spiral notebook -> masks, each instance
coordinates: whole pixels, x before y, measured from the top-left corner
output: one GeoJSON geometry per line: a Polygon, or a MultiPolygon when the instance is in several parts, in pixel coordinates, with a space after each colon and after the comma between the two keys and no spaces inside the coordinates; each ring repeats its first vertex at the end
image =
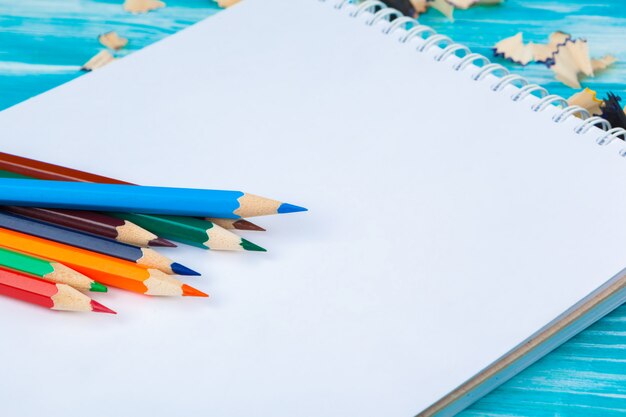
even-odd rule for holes
{"type": "Polygon", "coordinates": [[[7,401],[8,415],[32,415],[54,402],[60,415],[73,416],[91,408],[94,394],[116,399],[97,403],[101,415],[123,415],[140,408],[145,415],[284,416],[453,416],[625,300],[626,166],[620,133],[598,118],[587,118],[578,108],[561,108],[561,98],[549,95],[446,38],[369,0],[360,4],[331,0],[247,0],[131,56],[0,113],[1,150],[147,185],[242,189],[309,207],[307,215],[257,219],[269,232],[245,236],[270,249],[267,254],[212,253],[185,247],[170,255],[204,274],[193,285],[212,294],[211,300],[155,300],[115,291],[107,296],[120,314],[116,319],[75,316],[42,320],[38,312],[26,308],[13,315],[0,315],[0,326],[12,335],[0,344],[0,355],[14,359],[3,365],[3,375],[13,375],[0,397],[20,398],[33,373],[54,376],[55,383],[38,393],[37,401],[7,401]],[[32,334],[46,335],[45,356],[39,343],[27,343],[32,334]],[[72,405],[56,400],[72,391],[72,405]]]}

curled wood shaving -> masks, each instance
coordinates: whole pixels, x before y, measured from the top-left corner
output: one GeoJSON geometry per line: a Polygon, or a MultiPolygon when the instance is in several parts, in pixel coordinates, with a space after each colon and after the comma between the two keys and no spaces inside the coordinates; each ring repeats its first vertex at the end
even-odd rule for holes
{"type": "Polygon", "coordinates": [[[111,53],[106,50],[102,50],[95,55],[91,58],[83,65],[81,69],[85,71],[91,71],[103,67],[111,62],[115,59],[111,53]]]}
{"type": "Polygon", "coordinates": [[[597,99],[595,91],[588,88],[586,88],[574,94],[567,99],[568,105],[577,105],[582,107],[589,111],[590,115],[601,115],[603,102],[602,100],[597,99]]]}
{"type": "Polygon", "coordinates": [[[128,42],[128,39],[120,37],[116,32],[112,31],[103,34],[98,37],[99,42],[106,47],[114,50],[118,50],[126,46],[128,42]]]}
{"type": "Polygon", "coordinates": [[[523,43],[523,33],[520,32],[515,35],[500,41],[495,45],[494,52],[496,56],[501,56],[514,62],[525,65],[532,61],[533,61],[533,54],[532,45],[523,43]]]}
{"type": "Polygon", "coordinates": [[[591,60],[591,65],[594,73],[597,72],[601,71],[605,69],[616,62],[617,62],[617,59],[612,55],[608,54],[601,58],[591,60]]]}
{"type": "Polygon", "coordinates": [[[125,0],[123,7],[125,11],[132,13],[146,13],[150,11],[158,9],[167,6],[164,2],[157,0],[125,0]]]}
{"type": "Polygon", "coordinates": [[[532,50],[533,58],[534,62],[547,62],[551,60],[553,56],[558,50],[559,46],[565,45],[568,41],[572,39],[570,34],[564,32],[558,31],[552,33],[549,37],[548,44],[539,44],[531,43],[529,44],[532,50]]]}
{"type": "Polygon", "coordinates": [[[626,128],[626,114],[624,109],[620,106],[621,97],[618,96],[612,93],[608,93],[607,97],[604,101],[604,105],[602,109],[602,117],[606,119],[610,123],[613,128],[617,127],[626,128]]]}
{"type": "Polygon", "coordinates": [[[218,7],[227,8],[241,1],[239,0],[217,0],[218,7]]]}
{"type": "Polygon", "coordinates": [[[553,64],[549,67],[555,74],[556,79],[573,88],[581,88],[579,80],[579,74],[583,74],[589,76],[593,76],[594,72],[591,63],[587,42],[583,40],[579,39],[574,41],[568,42],[564,45],[559,47],[553,58],[553,64]]]}
{"type": "Polygon", "coordinates": [[[450,21],[454,21],[453,15],[455,8],[464,10],[477,5],[490,5],[501,4],[505,0],[427,0],[428,6],[433,8],[437,10],[446,16],[450,21]]]}
{"type": "Polygon", "coordinates": [[[547,44],[541,44],[530,42],[524,44],[523,37],[523,33],[520,32],[513,36],[502,40],[495,45],[494,52],[496,56],[502,56],[514,62],[525,65],[531,62],[552,62],[554,54],[557,52],[559,47],[567,44],[571,39],[571,35],[563,32],[553,32],[550,36],[547,44]]]}
{"type": "Polygon", "coordinates": [[[427,8],[427,0],[409,0],[412,5],[417,15],[421,14],[426,12],[427,8]]]}
{"type": "Polygon", "coordinates": [[[595,72],[605,69],[616,61],[615,56],[607,55],[598,59],[590,59],[587,41],[583,39],[573,39],[570,34],[558,31],[551,34],[546,44],[524,43],[523,36],[521,32],[513,36],[500,40],[494,47],[494,54],[523,65],[533,62],[543,62],[554,72],[556,79],[570,87],[579,89],[581,88],[579,76],[593,76],[595,72]]]}
{"type": "Polygon", "coordinates": [[[451,21],[454,21],[453,12],[454,14],[454,6],[446,0],[428,0],[428,6],[434,9],[439,11],[451,21]]]}

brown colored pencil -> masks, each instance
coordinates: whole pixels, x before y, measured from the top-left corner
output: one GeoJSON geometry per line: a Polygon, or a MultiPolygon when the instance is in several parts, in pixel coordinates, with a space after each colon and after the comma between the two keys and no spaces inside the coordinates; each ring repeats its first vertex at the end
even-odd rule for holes
{"type": "Polygon", "coordinates": [[[205,219],[225,229],[231,230],[236,229],[236,230],[253,231],[264,231],[267,230],[247,220],[243,219],[232,219],[210,218],[205,219]]]}
{"type": "Polygon", "coordinates": [[[7,206],[3,208],[12,213],[38,220],[96,235],[136,246],[160,246],[175,247],[176,245],[166,240],[161,238],[129,221],[94,212],[73,210],[51,209],[28,207],[7,206]]]}
{"type": "MultiPolygon", "coordinates": [[[[0,169],[18,176],[23,176],[46,180],[71,181],[130,185],[131,183],[49,163],[6,153],[0,152],[0,169]]],[[[162,216],[142,215],[142,220],[152,227],[158,227],[155,231],[164,236],[163,231],[172,232],[171,239],[186,243],[195,242],[194,235],[198,232],[203,233],[202,228],[191,227],[186,220],[176,220],[171,217],[167,218],[162,216]],[[164,224],[168,227],[163,229],[164,224]]],[[[228,236],[223,230],[219,239],[213,239],[212,245],[202,245],[202,247],[213,249],[232,250],[256,250],[263,249],[243,239],[239,242],[233,244],[235,236],[228,236]],[[244,241],[250,244],[239,245],[244,241]]],[[[264,231],[264,229],[244,219],[239,219],[224,223],[231,229],[264,231]]],[[[116,216],[127,221],[134,215],[121,213],[116,216]]],[[[212,224],[207,224],[204,228],[204,233],[212,224]]],[[[213,230],[212,234],[216,234],[218,230],[213,230]]],[[[206,221],[213,223],[210,219],[206,221]]]]}

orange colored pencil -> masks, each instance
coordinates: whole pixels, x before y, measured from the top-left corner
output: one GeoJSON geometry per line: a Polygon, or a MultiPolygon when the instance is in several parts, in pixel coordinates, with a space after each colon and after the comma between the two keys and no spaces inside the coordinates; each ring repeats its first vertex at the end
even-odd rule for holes
{"type": "Polygon", "coordinates": [[[173,277],[155,269],[146,269],[134,263],[105,255],[13,231],[0,228],[0,246],[63,263],[69,267],[88,276],[97,281],[110,286],[150,295],[174,296],[178,295],[207,297],[207,294],[185,284],[173,277]]]}

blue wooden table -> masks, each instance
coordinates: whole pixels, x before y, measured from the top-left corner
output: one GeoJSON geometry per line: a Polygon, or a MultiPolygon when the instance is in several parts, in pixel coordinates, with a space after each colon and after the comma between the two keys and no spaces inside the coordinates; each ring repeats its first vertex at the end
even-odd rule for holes
{"type": "MultiPolygon", "coordinates": [[[[0,0],[0,110],[82,75],[79,67],[101,49],[96,38],[100,34],[113,29],[131,42],[119,55],[128,54],[219,11],[211,0],[168,0],[166,8],[144,15],[131,15],[122,10],[120,0],[0,0]]],[[[623,306],[469,408],[460,416],[526,416],[530,417],[559,416],[609,417],[626,415],[626,306],[623,306]]],[[[420,21],[488,56],[494,43],[523,30],[528,40],[543,42],[551,31],[561,30],[587,38],[593,57],[612,52],[622,61],[596,78],[584,80],[583,85],[596,89],[602,95],[609,90],[626,95],[626,9],[622,0],[526,0],[507,0],[503,6],[481,7],[455,13],[456,20],[453,24],[433,10],[421,17],[420,21]]],[[[550,70],[540,64],[525,67],[511,66],[535,82],[548,87],[551,92],[567,97],[574,91],[554,80],[550,70]]]]}

